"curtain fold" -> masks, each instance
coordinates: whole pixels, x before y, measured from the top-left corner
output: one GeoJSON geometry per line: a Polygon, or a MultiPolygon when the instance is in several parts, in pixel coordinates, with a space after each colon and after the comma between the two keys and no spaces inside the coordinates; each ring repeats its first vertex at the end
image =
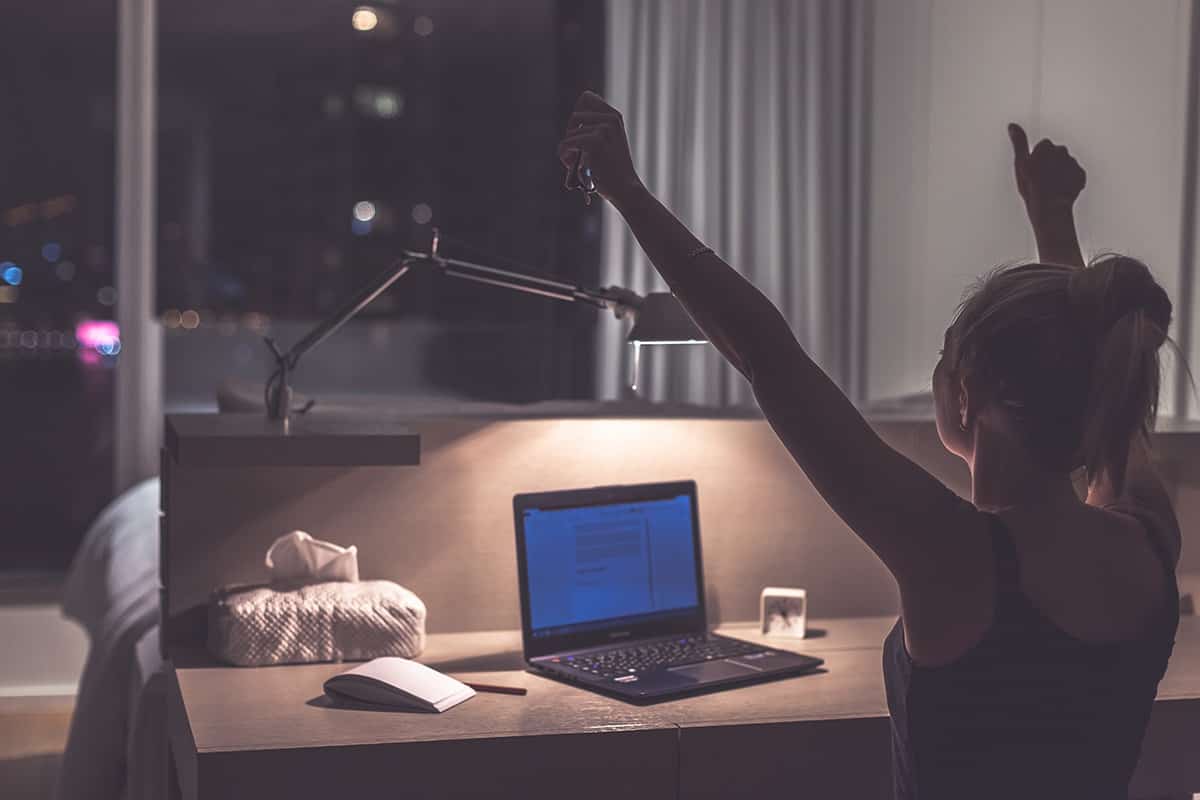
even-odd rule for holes
{"type": "MultiPolygon", "coordinates": [[[[869,69],[866,64],[871,0],[608,0],[606,98],[624,113],[636,165],[646,185],[706,242],[778,304],[808,352],[855,399],[863,375],[861,330],[865,320],[865,201],[869,69]]],[[[709,347],[642,347],[640,386],[644,396],[656,401],[724,406],[754,403],[748,384],[709,347]]],[[[617,213],[605,207],[601,281],[645,292],[666,289],[617,213]]],[[[620,323],[605,319],[599,332],[597,385],[603,398],[615,398],[630,380],[632,351],[624,342],[620,323]]]]}

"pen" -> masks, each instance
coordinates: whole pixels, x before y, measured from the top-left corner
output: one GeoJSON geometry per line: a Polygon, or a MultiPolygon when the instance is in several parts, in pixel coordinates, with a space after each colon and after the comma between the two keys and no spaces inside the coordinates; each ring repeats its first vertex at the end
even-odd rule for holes
{"type": "Polygon", "coordinates": [[[466,686],[471,688],[478,692],[486,692],[517,695],[527,695],[527,689],[523,687],[464,682],[466,686]]]}

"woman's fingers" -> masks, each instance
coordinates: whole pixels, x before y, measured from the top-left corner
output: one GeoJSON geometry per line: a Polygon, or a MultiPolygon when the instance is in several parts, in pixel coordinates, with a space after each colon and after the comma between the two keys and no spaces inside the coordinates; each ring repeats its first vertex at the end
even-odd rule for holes
{"type": "Polygon", "coordinates": [[[612,140],[619,133],[613,125],[589,125],[572,129],[560,142],[560,152],[564,146],[573,146],[576,150],[587,144],[597,144],[612,140]]]}
{"type": "Polygon", "coordinates": [[[604,126],[593,126],[578,129],[562,139],[559,144],[558,151],[560,161],[567,165],[568,159],[574,158],[576,154],[582,153],[586,156],[602,149],[612,140],[614,133],[610,127],[604,126]]]}
{"type": "Polygon", "coordinates": [[[562,141],[568,141],[583,136],[594,134],[598,134],[606,139],[619,133],[619,128],[615,125],[607,123],[597,123],[578,126],[569,130],[564,136],[562,141]]]}
{"type": "Polygon", "coordinates": [[[604,142],[604,135],[601,131],[593,129],[571,135],[563,139],[558,145],[558,156],[561,162],[568,168],[572,168],[579,155],[599,146],[604,142]]]}
{"type": "Polygon", "coordinates": [[[1051,153],[1055,150],[1055,145],[1049,138],[1044,138],[1036,144],[1031,153],[1031,157],[1038,160],[1046,158],[1051,153]]]}
{"type": "Polygon", "coordinates": [[[569,117],[566,128],[567,135],[577,128],[598,124],[604,124],[618,126],[622,125],[620,114],[594,111],[576,111],[569,117]]]}
{"type": "Polygon", "coordinates": [[[594,92],[587,90],[582,93],[577,102],[575,108],[575,112],[586,111],[595,111],[613,114],[619,113],[611,106],[599,95],[594,92]]]}

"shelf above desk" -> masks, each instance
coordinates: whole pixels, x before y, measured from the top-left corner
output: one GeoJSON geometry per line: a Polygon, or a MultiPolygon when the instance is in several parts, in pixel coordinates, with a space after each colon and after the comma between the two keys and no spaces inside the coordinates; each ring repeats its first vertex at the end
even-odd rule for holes
{"type": "Polygon", "coordinates": [[[287,425],[257,413],[213,414],[174,414],[165,416],[165,451],[175,463],[185,467],[249,467],[262,466],[307,467],[407,466],[420,464],[420,436],[410,428],[393,421],[379,420],[367,415],[313,413],[306,415],[295,415],[287,425]]]}

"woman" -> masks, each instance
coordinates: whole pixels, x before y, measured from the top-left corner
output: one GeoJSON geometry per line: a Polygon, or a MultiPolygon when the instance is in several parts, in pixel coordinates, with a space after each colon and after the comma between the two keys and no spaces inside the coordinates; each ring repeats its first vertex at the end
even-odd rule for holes
{"type": "Polygon", "coordinates": [[[1179,609],[1174,573],[1181,541],[1168,496],[1149,464],[1147,433],[1155,412],[1159,374],[1157,351],[1166,338],[1172,305],[1143,264],[1114,255],[1083,265],[1071,211],[1086,175],[1065,149],[1043,139],[1030,154],[1023,130],[1010,125],[1017,183],[1035,232],[1041,263],[1005,268],[990,275],[963,304],[949,329],[933,378],[938,432],[945,447],[965,460],[973,475],[971,504],[882,442],[851,403],[804,352],[778,310],[761,293],[699,241],[644,187],[635,172],[621,115],[592,92],[583,94],[569,122],[558,156],[569,169],[588,168],[599,192],[621,213],[656,268],[714,345],[747,378],[769,423],[825,500],[885,564],[899,585],[902,615],[884,645],[884,674],[892,720],[894,780],[900,798],[1033,797],[1124,798],[1149,714],[1174,641],[1179,609]],[[1089,481],[1086,502],[1074,490],[1071,473],[1082,465],[1089,481]]]}

